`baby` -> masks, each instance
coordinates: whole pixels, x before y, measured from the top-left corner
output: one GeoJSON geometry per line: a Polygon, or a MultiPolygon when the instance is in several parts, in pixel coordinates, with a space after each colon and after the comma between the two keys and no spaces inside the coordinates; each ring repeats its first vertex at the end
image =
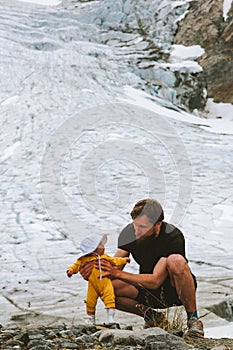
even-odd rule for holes
{"type": "Polygon", "coordinates": [[[109,261],[114,265],[119,266],[125,265],[131,261],[128,257],[123,258],[117,257],[111,257],[105,253],[104,255],[105,250],[104,246],[107,240],[107,235],[103,235],[102,237],[98,235],[91,235],[83,240],[80,245],[80,249],[82,253],[73,265],[70,266],[66,272],[68,277],[70,277],[78,272],[82,264],[88,262],[97,260],[99,268],[93,267],[91,274],[88,280],[88,288],[87,292],[86,301],[87,323],[91,325],[95,325],[95,314],[98,297],[104,302],[106,308],[108,319],[108,324],[115,323],[114,317],[115,313],[115,298],[113,286],[110,278],[106,277],[102,279],[101,260],[102,259],[109,261]]]}

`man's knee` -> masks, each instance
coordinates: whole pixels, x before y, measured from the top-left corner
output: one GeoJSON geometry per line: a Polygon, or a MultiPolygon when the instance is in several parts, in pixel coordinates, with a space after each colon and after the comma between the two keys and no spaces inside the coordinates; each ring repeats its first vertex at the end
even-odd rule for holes
{"type": "Polygon", "coordinates": [[[119,290],[123,285],[125,283],[120,280],[114,279],[116,280],[112,280],[112,284],[115,292],[116,294],[117,290],[119,290]]]}
{"type": "Polygon", "coordinates": [[[114,280],[112,280],[112,284],[114,289],[114,292],[116,296],[123,296],[121,295],[125,293],[124,292],[125,288],[128,288],[126,287],[130,285],[120,280],[116,279],[114,280]]]}
{"type": "Polygon", "coordinates": [[[113,280],[112,283],[114,288],[115,296],[118,297],[127,297],[131,299],[135,299],[137,297],[138,293],[138,289],[132,285],[117,279],[115,280],[113,280]]]}
{"type": "Polygon", "coordinates": [[[184,273],[184,272],[188,267],[186,259],[181,255],[179,254],[173,254],[169,256],[168,255],[167,262],[167,267],[170,274],[180,274],[184,273]]]}

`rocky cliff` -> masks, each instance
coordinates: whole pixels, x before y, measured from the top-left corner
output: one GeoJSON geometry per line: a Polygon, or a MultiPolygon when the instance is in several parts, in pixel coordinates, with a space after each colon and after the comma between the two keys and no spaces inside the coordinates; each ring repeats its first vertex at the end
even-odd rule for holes
{"type": "Polygon", "coordinates": [[[186,46],[199,45],[205,50],[205,54],[198,59],[199,64],[203,67],[203,77],[206,82],[206,86],[209,98],[213,98],[215,102],[233,103],[233,18],[233,3],[231,4],[231,8],[228,13],[226,18],[224,18],[223,9],[223,0],[210,0],[206,1],[194,1],[190,2],[190,6],[186,16],[178,25],[178,29],[173,42],[177,44],[182,44],[186,46]]]}

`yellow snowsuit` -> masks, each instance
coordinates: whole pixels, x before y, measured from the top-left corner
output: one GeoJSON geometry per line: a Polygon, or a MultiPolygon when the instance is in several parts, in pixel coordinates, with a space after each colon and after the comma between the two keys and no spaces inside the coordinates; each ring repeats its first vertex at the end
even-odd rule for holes
{"type": "Polygon", "coordinates": [[[106,254],[101,255],[93,254],[94,255],[83,256],[78,259],[75,263],[68,268],[68,270],[72,270],[75,275],[79,270],[82,264],[88,262],[96,260],[100,261],[99,262],[99,269],[93,268],[88,280],[88,288],[86,298],[86,309],[87,313],[95,313],[96,305],[99,296],[104,303],[106,308],[115,308],[115,299],[114,290],[110,278],[106,277],[102,279],[102,274],[100,262],[101,259],[104,259],[110,262],[114,265],[119,266],[126,264],[128,258],[112,257],[106,254]]]}

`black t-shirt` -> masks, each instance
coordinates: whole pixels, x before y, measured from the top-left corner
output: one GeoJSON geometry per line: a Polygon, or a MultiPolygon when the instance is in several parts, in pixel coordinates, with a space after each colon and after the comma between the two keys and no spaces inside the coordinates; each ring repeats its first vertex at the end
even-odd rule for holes
{"type": "Polygon", "coordinates": [[[131,253],[135,261],[139,264],[140,268],[139,273],[152,273],[155,265],[161,257],[167,257],[172,254],[180,254],[187,260],[185,253],[185,240],[183,235],[181,231],[177,228],[172,225],[162,221],[161,229],[158,236],[152,235],[142,240],[136,240],[134,228],[132,223],[126,226],[121,232],[118,239],[118,248],[122,249],[131,253]]]}

